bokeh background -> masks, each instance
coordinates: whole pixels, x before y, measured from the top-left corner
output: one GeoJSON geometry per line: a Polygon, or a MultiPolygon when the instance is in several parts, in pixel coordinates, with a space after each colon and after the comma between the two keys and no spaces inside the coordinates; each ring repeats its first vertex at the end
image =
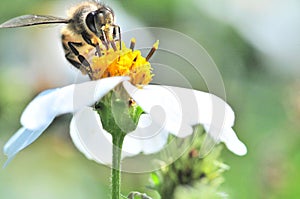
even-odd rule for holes
{"type": "MultiPolygon", "coordinates": [[[[249,153],[243,157],[238,157],[224,149],[222,154],[224,162],[232,168],[225,173],[225,182],[219,190],[229,193],[229,198],[243,198],[247,199],[260,198],[274,199],[281,198],[300,198],[300,185],[300,130],[300,55],[300,2],[295,0],[251,0],[242,1],[234,0],[221,1],[189,0],[185,1],[173,0],[153,1],[129,0],[105,0],[116,11],[117,21],[124,31],[132,28],[149,26],[170,28],[186,34],[200,43],[215,61],[223,77],[227,95],[227,100],[235,110],[236,116],[235,130],[248,147],[249,153]]],[[[0,199],[31,199],[35,198],[46,199],[54,198],[58,199],[109,198],[109,168],[88,160],[76,150],[68,134],[69,123],[71,115],[59,117],[39,139],[16,157],[7,168],[0,170],[0,199]]],[[[78,76],[78,72],[64,60],[59,34],[62,25],[0,30],[0,148],[20,126],[19,118],[26,104],[39,92],[45,89],[73,83],[78,76]]],[[[65,10],[79,1],[31,0],[2,0],[0,6],[0,23],[12,17],[31,13],[38,14],[48,14],[62,17],[66,16],[65,10]]],[[[124,174],[123,179],[123,192],[126,193],[130,190],[146,191],[150,195],[155,195],[144,186],[148,184],[148,174],[124,174]]],[[[5,163],[5,156],[0,152],[0,164],[5,163]]]]}

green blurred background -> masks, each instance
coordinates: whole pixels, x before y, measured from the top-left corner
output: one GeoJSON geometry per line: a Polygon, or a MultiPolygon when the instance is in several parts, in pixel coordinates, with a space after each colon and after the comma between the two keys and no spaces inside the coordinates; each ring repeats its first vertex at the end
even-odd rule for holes
{"type": "MultiPolygon", "coordinates": [[[[169,28],[185,33],[200,43],[214,59],[223,77],[229,104],[234,108],[236,115],[235,130],[247,146],[249,151],[245,157],[238,157],[227,151],[223,150],[223,161],[232,168],[224,174],[226,181],[219,190],[229,193],[229,198],[265,198],[269,199],[282,198],[299,198],[300,194],[299,186],[300,182],[300,135],[299,131],[300,107],[300,15],[297,9],[300,3],[294,0],[282,1],[277,0],[269,1],[210,1],[189,0],[185,1],[174,0],[152,1],[131,0],[113,1],[106,0],[106,3],[116,10],[117,19],[120,25],[128,29],[136,27],[155,26],[169,28]]],[[[20,153],[7,168],[0,170],[0,199],[31,199],[35,198],[46,199],[54,198],[58,199],[109,198],[109,168],[88,160],[76,150],[68,134],[68,127],[71,116],[60,116],[36,142],[20,153]]],[[[20,126],[19,118],[26,104],[41,90],[73,83],[78,73],[64,59],[59,34],[60,25],[42,27],[0,30],[0,148],[20,126]]],[[[2,0],[0,8],[0,23],[15,16],[32,13],[37,14],[48,14],[65,17],[65,10],[77,1],[31,0],[2,0]]],[[[123,192],[126,193],[130,190],[145,191],[151,195],[155,194],[145,188],[148,183],[148,174],[124,174],[123,179],[123,192]]],[[[0,165],[6,161],[4,155],[0,154],[0,165]]]]}

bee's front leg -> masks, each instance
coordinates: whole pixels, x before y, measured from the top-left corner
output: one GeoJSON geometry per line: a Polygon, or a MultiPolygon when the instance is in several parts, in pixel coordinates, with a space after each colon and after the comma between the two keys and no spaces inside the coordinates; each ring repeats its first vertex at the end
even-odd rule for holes
{"type": "Polygon", "coordinates": [[[119,41],[120,51],[122,49],[121,42],[122,42],[121,39],[121,31],[119,26],[114,24],[113,25],[113,38],[115,41],[119,41]]]}
{"type": "Polygon", "coordinates": [[[81,35],[85,42],[90,45],[96,48],[96,55],[100,56],[98,57],[102,56],[101,51],[99,44],[100,43],[93,43],[91,39],[91,36],[86,32],[82,32],[81,35]]]}

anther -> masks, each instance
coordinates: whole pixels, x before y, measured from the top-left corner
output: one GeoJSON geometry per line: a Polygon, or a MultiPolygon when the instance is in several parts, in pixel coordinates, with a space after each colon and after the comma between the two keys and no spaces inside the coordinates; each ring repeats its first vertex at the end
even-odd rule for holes
{"type": "Polygon", "coordinates": [[[136,42],[135,38],[132,38],[130,44],[130,48],[133,52],[136,42]]]}
{"type": "Polygon", "coordinates": [[[153,46],[148,54],[146,58],[146,61],[150,61],[149,60],[157,49],[158,49],[159,41],[158,39],[153,45],[153,46]]]}
{"type": "Polygon", "coordinates": [[[129,106],[134,106],[136,104],[134,100],[131,98],[129,100],[129,106]]]}

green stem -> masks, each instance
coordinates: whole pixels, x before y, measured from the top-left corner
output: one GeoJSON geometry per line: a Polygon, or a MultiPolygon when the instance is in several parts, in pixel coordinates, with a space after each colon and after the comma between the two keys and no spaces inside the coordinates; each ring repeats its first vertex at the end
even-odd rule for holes
{"type": "Polygon", "coordinates": [[[126,133],[131,132],[136,129],[140,115],[144,112],[140,107],[135,104],[130,104],[129,101],[130,97],[127,93],[122,86],[116,88],[105,96],[100,101],[95,104],[95,109],[98,113],[100,117],[103,128],[112,135],[113,146],[112,153],[112,158],[111,181],[112,181],[111,194],[112,199],[120,199],[121,179],[121,155],[123,142],[125,137],[126,133]]]}
{"type": "Polygon", "coordinates": [[[121,166],[121,159],[122,147],[125,135],[124,133],[114,133],[116,134],[112,134],[113,144],[113,155],[111,175],[112,175],[112,199],[120,199],[120,195],[121,177],[121,170],[120,172],[121,166]]]}

